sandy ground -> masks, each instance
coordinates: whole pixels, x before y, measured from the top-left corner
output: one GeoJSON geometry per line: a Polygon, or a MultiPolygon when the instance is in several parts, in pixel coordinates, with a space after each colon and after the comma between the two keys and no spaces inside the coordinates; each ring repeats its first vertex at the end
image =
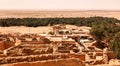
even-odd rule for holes
{"type": "MultiPolygon", "coordinates": [[[[32,27],[18,26],[13,26],[9,27],[0,27],[0,33],[4,34],[13,33],[20,33],[24,34],[33,33],[31,34],[35,33],[33,34],[44,33],[50,33],[48,32],[53,31],[53,26],[44,26],[36,27],[32,27]]],[[[90,27],[83,26],[79,27],[74,25],[66,25],[67,30],[68,29],[73,29],[71,28],[78,29],[84,29],[88,30],[92,28],[90,27]]]]}
{"type": "Polygon", "coordinates": [[[30,10],[29,11],[25,10],[13,10],[15,11],[11,10],[0,10],[0,18],[28,18],[26,17],[33,18],[47,18],[62,17],[86,17],[99,16],[108,17],[112,17],[120,19],[120,11],[103,11],[101,10],[102,11],[97,10],[93,11],[92,10],[84,11],[38,11],[40,10],[36,11],[38,10],[34,11],[30,10]]]}
{"type": "Polygon", "coordinates": [[[11,26],[13,27],[0,27],[0,32],[2,33],[6,33],[4,34],[9,33],[14,33],[18,32],[23,34],[26,33],[47,33],[51,31],[52,31],[52,27],[47,26],[37,27],[31,27],[19,26],[21,27],[15,26],[11,26]]]}

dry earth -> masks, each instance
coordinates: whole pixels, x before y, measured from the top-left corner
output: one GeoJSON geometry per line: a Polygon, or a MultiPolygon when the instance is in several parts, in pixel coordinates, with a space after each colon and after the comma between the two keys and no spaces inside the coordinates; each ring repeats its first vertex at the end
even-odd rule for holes
{"type": "MultiPolygon", "coordinates": [[[[32,27],[18,26],[12,26],[10,27],[0,27],[0,33],[4,34],[13,33],[20,33],[24,34],[33,33],[31,34],[35,33],[33,34],[44,33],[50,33],[48,32],[53,31],[53,26],[46,26],[32,27]]],[[[66,28],[70,29],[73,28],[86,29],[90,29],[92,28],[84,26],[78,27],[74,25],[66,25],[66,28]]]]}
{"type": "Polygon", "coordinates": [[[32,27],[18,26],[13,26],[9,27],[0,27],[0,32],[4,34],[13,33],[23,33],[21,34],[30,33],[47,33],[51,31],[52,31],[52,27],[47,26],[39,27],[32,27]]]}
{"type": "Polygon", "coordinates": [[[79,11],[48,11],[34,10],[36,11],[31,10],[27,11],[28,10],[0,10],[0,18],[28,18],[26,17],[33,18],[47,18],[62,17],[84,17],[99,16],[108,17],[112,17],[120,19],[120,11],[111,11],[97,10],[93,10],[79,11]]]}

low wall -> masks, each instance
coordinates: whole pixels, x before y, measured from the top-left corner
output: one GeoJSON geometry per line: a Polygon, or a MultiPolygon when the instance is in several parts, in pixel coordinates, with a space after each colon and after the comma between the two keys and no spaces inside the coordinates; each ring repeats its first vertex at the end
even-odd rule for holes
{"type": "Polygon", "coordinates": [[[3,66],[85,66],[82,62],[77,59],[61,59],[59,60],[54,60],[48,61],[44,61],[30,62],[26,62],[20,63],[10,64],[0,65],[3,66]]]}
{"type": "Polygon", "coordinates": [[[82,61],[85,61],[85,54],[69,54],[70,58],[77,58],[82,61]]]}

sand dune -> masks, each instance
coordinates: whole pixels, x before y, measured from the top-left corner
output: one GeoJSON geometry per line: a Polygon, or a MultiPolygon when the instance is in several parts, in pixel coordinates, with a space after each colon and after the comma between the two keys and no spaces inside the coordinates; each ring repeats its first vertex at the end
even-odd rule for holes
{"type": "Polygon", "coordinates": [[[26,17],[33,18],[48,18],[63,17],[85,17],[98,16],[109,17],[113,17],[119,19],[120,19],[120,11],[104,11],[100,10],[102,11],[97,10],[93,11],[89,10],[91,11],[87,10],[89,11],[34,11],[30,10],[32,11],[22,10],[13,10],[15,11],[11,10],[1,10],[0,13],[0,18],[28,18],[26,17]]]}

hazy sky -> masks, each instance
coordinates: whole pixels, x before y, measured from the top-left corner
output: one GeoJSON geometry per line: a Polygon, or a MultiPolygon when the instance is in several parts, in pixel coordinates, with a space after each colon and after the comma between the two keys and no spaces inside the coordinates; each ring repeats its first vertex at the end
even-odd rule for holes
{"type": "Polygon", "coordinates": [[[105,10],[103,9],[112,10],[120,10],[120,0],[0,0],[0,9],[37,9],[35,10],[39,9],[41,10],[44,9],[54,10],[52,9],[56,10],[58,9],[61,10],[59,9],[65,10],[63,9],[67,10],[65,9],[71,9],[75,10],[73,9],[82,10],[86,9],[89,10],[101,10],[99,9],[105,10]]]}

